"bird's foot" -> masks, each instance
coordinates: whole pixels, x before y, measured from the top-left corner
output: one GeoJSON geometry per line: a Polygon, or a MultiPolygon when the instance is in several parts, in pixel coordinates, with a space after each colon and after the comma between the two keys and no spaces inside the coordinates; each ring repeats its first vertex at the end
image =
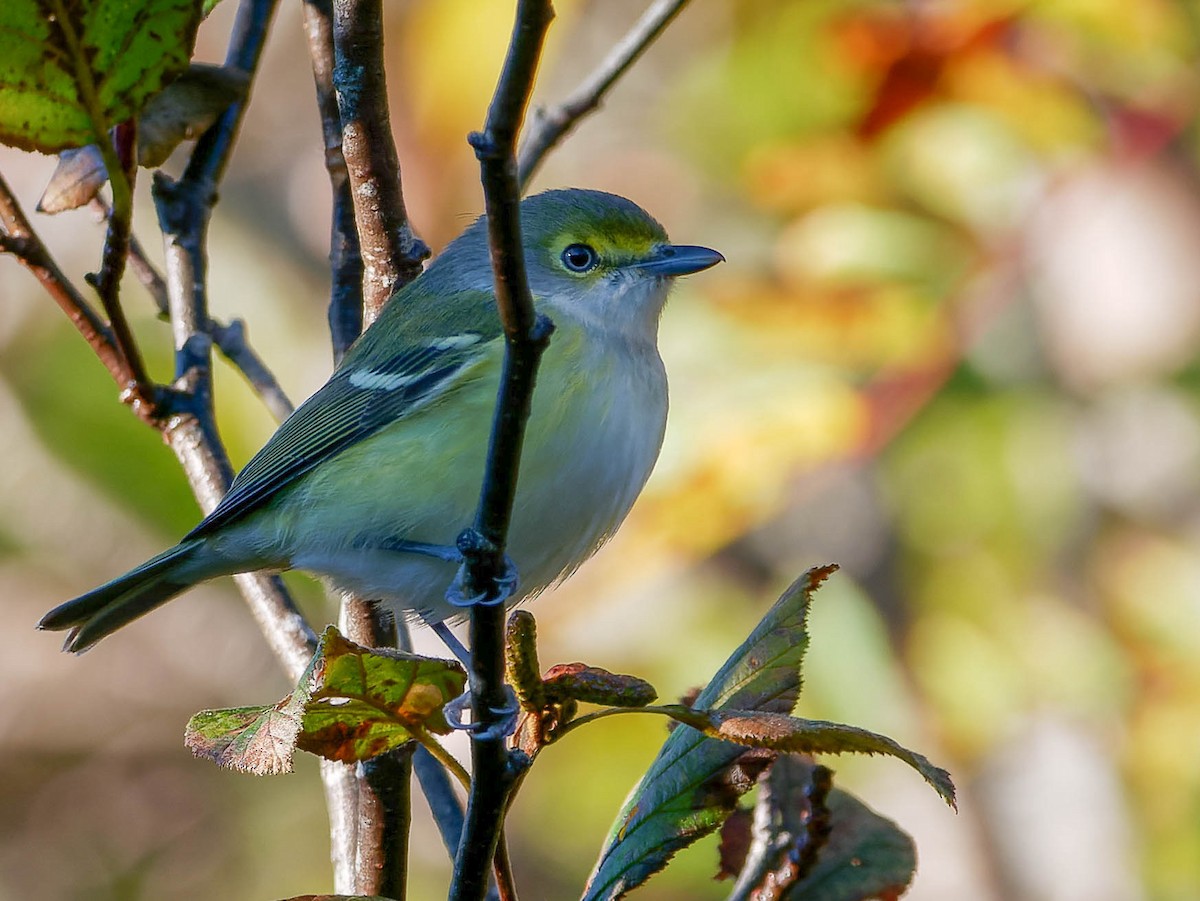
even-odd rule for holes
{"type": "Polygon", "coordinates": [[[492,580],[491,584],[481,588],[472,584],[469,578],[469,570],[473,563],[496,552],[496,547],[476,530],[467,528],[458,538],[457,546],[461,556],[461,564],[454,580],[446,594],[447,603],[459,608],[468,608],[479,605],[486,606],[496,606],[504,604],[516,591],[519,580],[516,564],[506,555],[502,556],[500,572],[492,580]]]}
{"type": "Polygon", "coordinates": [[[464,715],[471,712],[473,698],[470,689],[444,705],[443,714],[448,723],[453,729],[467,732],[474,738],[483,740],[505,738],[515,732],[520,709],[515,693],[510,686],[505,685],[506,703],[501,707],[489,709],[497,721],[486,727],[481,723],[472,723],[464,722],[464,715]]]}

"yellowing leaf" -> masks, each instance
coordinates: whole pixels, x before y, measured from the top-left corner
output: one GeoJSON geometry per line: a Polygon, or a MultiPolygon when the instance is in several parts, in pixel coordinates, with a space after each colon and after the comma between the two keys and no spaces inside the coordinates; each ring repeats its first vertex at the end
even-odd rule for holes
{"type": "Polygon", "coordinates": [[[146,100],[181,73],[188,64],[202,11],[201,0],[144,0],[138,3],[114,0],[6,0],[0,4],[0,141],[25,149],[50,153],[99,141],[114,126],[135,116],[146,100]]]}
{"type": "Polygon", "coordinates": [[[274,705],[199,712],[189,723],[184,743],[198,756],[208,757],[219,765],[263,775],[290,771],[295,748],[334,760],[358,763],[412,741],[418,732],[446,732],[449,728],[441,711],[445,703],[463,693],[467,676],[458,662],[426,658],[387,649],[368,649],[347,640],[331,625],[322,637],[318,650],[294,692],[274,705]]]}

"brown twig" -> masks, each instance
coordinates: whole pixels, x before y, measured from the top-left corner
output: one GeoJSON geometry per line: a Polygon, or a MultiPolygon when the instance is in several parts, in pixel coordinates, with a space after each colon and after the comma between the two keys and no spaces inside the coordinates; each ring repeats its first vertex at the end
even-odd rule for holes
{"type": "Polygon", "coordinates": [[[126,356],[122,353],[111,328],[62,272],[32,227],[7,183],[0,176],[0,226],[3,230],[4,240],[0,249],[12,255],[31,272],[64,312],[95,353],[122,391],[122,398],[144,422],[159,427],[157,398],[152,394],[149,398],[129,389],[137,380],[126,356]]]}
{"type": "Polygon", "coordinates": [[[418,276],[429,250],[411,229],[402,197],[399,159],[391,133],[383,59],[382,0],[333,0],[334,65],[332,75],[342,127],[341,146],[348,172],[363,265],[363,306],[366,322],[372,322],[392,293],[418,276]]]}
{"type": "MultiPolygon", "coordinates": [[[[396,290],[416,278],[429,251],[410,226],[403,201],[398,154],[391,133],[383,59],[382,0],[308,0],[305,16],[334,203],[330,255],[333,272],[330,319],[335,358],[339,359],[364,325],[373,321],[396,290]]],[[[400,897],[404,894],[411,777],[411,753],[386,756],[360,770],[354,783],[334,787],[343,794],[326,793],[331,806],[356,806],[354,834],[333,835],[334,844],[351,844],[336,851],[334,856],[354,865],[352,871],[340,869],[335,876],[340,890],[400,897]]],[[[352,640],[373,647],[397,645],[398,626],[373,599],[346,595],[340,616],[344,631],[352,640]]]]}
{"type": "Polygon", "coordinates": [[[525,189],[547,153],[574,128],[582,118],[599,107],[605,96],[615,83],[642,55],[686,5],[689,0],[657,0],[613,48],[597,68],[561,103],[548,108],[537,107],[518,157],[518,169],[521,188],[525,189]]]}

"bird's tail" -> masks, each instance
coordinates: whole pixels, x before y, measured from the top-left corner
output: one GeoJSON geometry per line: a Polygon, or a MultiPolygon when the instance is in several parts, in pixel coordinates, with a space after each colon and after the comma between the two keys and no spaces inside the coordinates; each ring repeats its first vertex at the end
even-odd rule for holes
{"type": "Polygon", "coordinates": [[[127,573],[50,611],[39,623],[38,629],[57,631],[69,630],[63,650],[79,653],[86,650],[111,633],[166,602],[193,585],[218,573],[197,574],[195,563],[197,544],[185,542],[166,551],[127,573]]]}

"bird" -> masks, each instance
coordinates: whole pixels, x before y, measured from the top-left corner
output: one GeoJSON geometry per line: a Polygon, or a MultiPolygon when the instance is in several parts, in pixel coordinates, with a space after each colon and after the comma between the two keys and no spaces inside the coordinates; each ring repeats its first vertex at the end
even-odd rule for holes
{"type": "MultiPolygon", "coordinates": [[[[38,628],[66,632],[65,651],[80,652],[200,582],[242,571],[299,569],[313,573],[338,590],[376,599],[395,616],[443,627],[463,615],[445,596],[456,572],[455,539],[475,517],[506,342],[496,310],[485,215],[446,247],[419,277],[397,291],[337,365],[328,381],[290,415],[235,478],[219,505],[174,547],[46,614],[38,628]]],[[[520,220],[526,271],[535,310],[553,321],[554,333],[542,357],[526,430],[506,550],[520,580],[509,602],[525,601],[569,575],[617,531],[643,488],[659,456],[667,418],[669,388],[657,344],[659,317],[675,279],[713,267],[725,257],[708,247],[671,244],[662,226],[637,204],[619,195],[570,187],[543,192],[521,201],[520,220]]]]}

